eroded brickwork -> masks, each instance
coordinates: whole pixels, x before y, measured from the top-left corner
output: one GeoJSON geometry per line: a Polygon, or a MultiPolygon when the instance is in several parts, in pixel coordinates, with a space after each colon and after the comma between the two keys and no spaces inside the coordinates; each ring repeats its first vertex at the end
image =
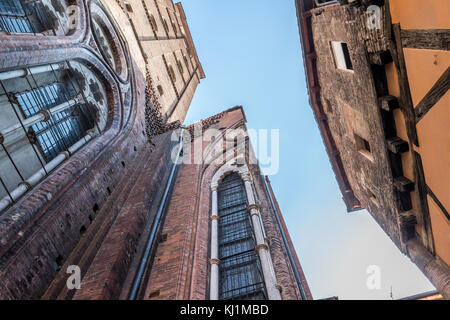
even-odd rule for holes
{"type": "Polygon", "coordinates": [[[336,5],[328,7],[319,14],[312,13],[312,31],[314,35],[314,44],[317,55],[317,65],[318,81],[321,85],[321,101],[333,137],[341,156],[345,170],[348,174],[349,181],[357,197],[365,207],[370,207],[374,217],[396,244],[400,245],[397,217],[396,205],[392,190],[393,181],[389,159],[386,151],[384,130],[378,100],[379,95],[372,74],[372,68],[378,68],[369,64],[365,43],[361,41],[359,33],[360,27],[359,19],[362,10],[343,6],[336,5]],[[336,68],[334,55],[330,45],[331,41],[340,41],[348,44],[353,67],[352,71],[340,70],[336,68]],[[371,153],[378,156],[369,159],[359,152],[361,148],[357,140],[359,136],[370,143],[371,153]],[[377,199],[378,206],[370,199],[375,195],[377,199]]]}

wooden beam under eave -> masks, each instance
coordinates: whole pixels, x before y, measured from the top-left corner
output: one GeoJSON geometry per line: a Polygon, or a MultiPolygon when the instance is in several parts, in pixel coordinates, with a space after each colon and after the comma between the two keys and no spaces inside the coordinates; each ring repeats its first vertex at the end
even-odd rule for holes
{"type": "Polygon", "coordinates": [[[406,65],[401,38],[401,31],[400,24],[393,24],[393,33],[395,41],[391,42],[391,53],[397,70],[400,92],[399,103],[405,119],[405,123],[409,140],[417,146],[419,146],[419,142],[416,128],[415,115],[408,78],[406,65]]]}
{"type": "Polygon", "coordinates": [[[443,50],[447,51],[450,50],[450,29],[439,29],[419,30],[415,30],[405,29],[401,31],[401,41],[404,48],[426,49],[431,50],[443,50]]]}

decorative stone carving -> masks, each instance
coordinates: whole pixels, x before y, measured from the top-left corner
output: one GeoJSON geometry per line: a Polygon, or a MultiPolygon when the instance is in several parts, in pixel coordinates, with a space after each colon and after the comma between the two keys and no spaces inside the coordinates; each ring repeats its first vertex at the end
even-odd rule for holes
{"type": "Polygon", "coordinates": [[[264,250],[269,251],[269,247],[265,244],[259,244],[255,247],[255,251],[259,253],[259,251],[262,249],[266,249],[264,250]]]}
{"type": "Polygon", "coordinates": [[[211,259],[210,262],[211,265],[220,265],[221,261],[218,259],[211,259]]]}
{"type": "Polygon", "coordinates": [[[254,209],[258,211],[260,211],[260,205],[256,204],[252,204],[248,206],[247,211],[250,212],[251,212],[252,209],[254,209]]]}

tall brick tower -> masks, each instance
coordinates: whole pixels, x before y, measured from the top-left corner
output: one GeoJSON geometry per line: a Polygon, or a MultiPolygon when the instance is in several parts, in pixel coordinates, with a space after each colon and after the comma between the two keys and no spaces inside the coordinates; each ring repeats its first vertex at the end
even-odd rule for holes
{"type": "Polygon", "coordinates": [[[102,251],[104,245],[115,246],[114,254],[105,258],[106,279],[97,297],[118,298],[122,282],[143,229],[153,218],[151,208],[159,202],[162,194],[160,187],[167,181],[169,164],[163,157],[165,153],[158,145],[166,143],[164,137],[152,138],[183,122],[196,88],[204,74],[193,43],[182,6],[169,0],[81,0],[41,1],[9,0],[0,3],[0,299],[71,298],[75,292],[66,290],[65,282],[67,266],[78,265],[83,276],[102,251]]]}
{"type": "Polygon", "coordinates": [[[247,137],[243,108],[237,107],[188,127],[181,127],[197,85],[204,74],[193,43],[182,6],[167,0],[86,0],[40,1],[10,0],[0,3],[0,299],[310,299],[311,295],[268,179],[262,177],[247,137]],[[227,136],[237,132],[237,138],[227,136]]]}

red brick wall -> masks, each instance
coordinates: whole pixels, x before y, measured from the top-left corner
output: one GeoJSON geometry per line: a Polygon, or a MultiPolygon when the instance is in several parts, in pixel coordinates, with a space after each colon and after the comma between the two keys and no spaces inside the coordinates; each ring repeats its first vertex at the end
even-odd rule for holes
{"type": "Polygon", "coordinates": [[[0,299],[36,299],[41,297],[55,277],[59,282],[48,293],[48,297],[56,297],[65,284],[65,271],[56,272],[54,268],[55,261],[60,258],[65,261],[82,238],[80,232],[83,227],[88,231],[83,237],[88,237],[92,225],[111,213],[101,208],[110,202],[116,189],[120,189],[125,174],[144,149],[149,147],[144,131],[145,125],[145,81],[131,59],[129,62],[134,71],[130,82],[119,82],[105,62],[100,59],[100,53],[95,54],[95,43],[87,37],[85,21],[81,20],[81,29],[70,36],[60,38],[5,35],[0,35],[0,68],[19,68],[76,59],[82,61],[98,74],[107,89],[107,101],[109,116],[106,130],[66,161],[46,179],[20,199],[16,204],[0,214],[0,299]],[[90,46],[90,50],[83,49],[90,46]]]}
{"type": "MultiPolygon", "coordinates": [[[[212,177],[221,166],[217,164],[206,164],[200,165],[186,164],[181,167],[167,214],[166,221],[162,232],[167,234],[167,240],[159,244],[150,274],[150,278],[147,284],[145,299],[191,299],[198,300],[209,299],[209,279],[210,206],[211,198],[210,184],[212,177]]],[[[271,252],[278,283],[283,289],[282,299],[300,299],[300,295],[288,257],[263,183],[262,176],[255,176],[260,172],[256,166],[253,170],[256,191],[261,202],[261,212],[264,224],[270,243],[271,252]]],[[[245,128],[245,116],[241,108],[234,108],[225,112],[219,120],[212,121],[211,128],[245,128]]],[[[305,278],[304,282],[308,297],[312,299],[305,278]]],[[[211,143],[203,141],[203,146],[207,147],[211,143]]]]}

